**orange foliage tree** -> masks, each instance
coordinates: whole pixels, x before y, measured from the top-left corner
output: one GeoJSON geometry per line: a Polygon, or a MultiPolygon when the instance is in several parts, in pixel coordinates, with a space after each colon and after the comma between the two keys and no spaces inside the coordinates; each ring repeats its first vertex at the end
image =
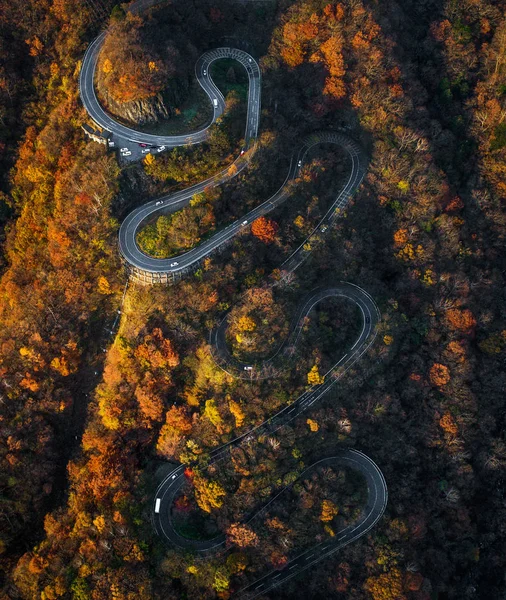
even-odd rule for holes
{"type": "Polygon", "coordinates": [[[470,332],[475,325],[476,325],[476,321],[472,312],[468,309],[460,309],[454,308],[446,311],[446,316],[451,325],[456,329],[466,332],[470,332]]]}
{"type": "Polygon", "coordinates": [[[445,412],[445,413],[441,418],[439,422],[440,425],[444,431],[454,437],[458,432],[458,428],[452,416],[449,412],[445,412]]]}
{"type": "Polygon", "coordinates": [[[430,379],[433,384],[439,387],[445,385],[451,380],[449,368],[444,365],[438,363],[434,363],[430,370],[430,379]]]}
{"type": "Polygon", "coordinates": [[[279,227],[276,222],[266,217],[262,216],[254,221],[251,228],[253,235],[262,241],[267,244],[273,242],[279,227]]]}
{"type": "Polygon", "coordinates": [[[227,539],[229,543],[234,544],[242,548],[249,546],[257,546],[259,543],[259,539],[257,535],[248,525],[234,523],[227,529],[227,539]]]}
{"type": "Polygon", "coordinates": [[[145,336],[143,341],[137,348],[135,352],[136,356],[143,362],[145,361],[147,367],[156,368],[176,367],[179,363],[179,356],[174,350],[169,339],[165,338],[160,328],[154,328],[152,333],[145,336]]]}

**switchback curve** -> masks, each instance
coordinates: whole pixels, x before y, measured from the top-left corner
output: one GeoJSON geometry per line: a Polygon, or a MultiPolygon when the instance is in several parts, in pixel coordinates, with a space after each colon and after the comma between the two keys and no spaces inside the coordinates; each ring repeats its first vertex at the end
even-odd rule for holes
{"type": "MultiPolygon", "coordinates": [[[[120,252],[133,272],[154,273],[173,276],[186,270],[240,232],[244,226],[282,203],[287,197],[287,183],[296,178],[309,148],[316,144],[326,142],[340,145],[350,156],[352,165],[348,180],[327,213],[307,239],[333,222],[364,177],[367,163],[365,153],[355,141],[341,133],[329,132],[315,134],[305,140],[293,156],[285,183],[273,197],[193,250],[178,257],[165,260],[149,258],[138,249],[135,239],[138,229],[147,218],[162,209],[178,210],[187,204],[192,196],[210,185],[219,185],[245,168],[251,156],[258,133],[261,94],[259,65],[251,56],[243,51],[229,48],[221,48],[205,53],[196,63],[196,77],[214,105],[213,123],[224,111],[224,98],[209,75],[209,65],[215,60],[227,57],[236,59],[246,68],[249,80],[248,105],[245,134],[245,153],[236,160],[233,175],[229,168],[203,182],[176,194],[151,201],[131,213],[122,224],[119,238],[120,252]]],[[[336,541],[321,543],[296,557],[281,571],[274,571],[240,591],[251,599],[286,581],[364,534],[375,525],[385,510],[388,494],[386,483],[380,470],[370,458],[355,449],[342,449],[335,456],[323,459],[312,465],[301,475],[321,464],[341,464],[360,471],[365,477],[369,493],[367,504],[359,521],[339,533],[336,541]]],[[[322,385],[312,387],[289,406],[264,422],[212,452],[211,461],[225,460],[230,447],[254,442],[255,434],[265,431],[272,433],[296,417],[325,394],[363,354],[374,340],[379,311],[369,294],[357,286],[341,283],[332,288],[315,292],[308,310],[325,296],[345,296],[359,305],[364,319],[362,332],[352,348],[327,374],[322,385]]],[[[100,50],[107,32],[103,32],[89,47],[83,59],[79,82],[82,101],[91,118],[102,128],[131,141],[170,148],[203,142],[208,137],[209,127],[183,136],[161,136],[139,132],[116,121],[102,109],[95,94],[94,77],[100,50]]],[[[170,506],[182,483],[183,469],[181,465],[161,482],[155,495],[152,516],[155,529],[160,536],[178,547],[206,552],[223,545],[224,538],[202,542],[181,538],[173,528],[170,516],[170,506]]],[[[294,271],[308,255],[305,242],[282,265],[285,272],[294,271]]],[[[229,358],[220,346],[219,331],[210,335],[217,357],[221,358],[222,366],[232,366],[229,358]]],[[[159,0],[139,0],[129,7],[137,12],[156,4],[159,0]]],[[[297,343],[297,325],[291,335],[290,344],[297,343]]]]}

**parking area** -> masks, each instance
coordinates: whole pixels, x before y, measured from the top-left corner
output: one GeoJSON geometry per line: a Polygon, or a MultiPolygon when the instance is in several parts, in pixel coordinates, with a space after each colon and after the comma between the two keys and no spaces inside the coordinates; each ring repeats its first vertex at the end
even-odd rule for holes
{"type": "Polygon", "coordinates": [[[117,149],[120,160],[127,162],[136,162],[143,159],[149,153],[157,155],[167,150],[166,146],[154,146],[143,143],[132,142],[132,141],[113,135],[112,139],[114,143],[113,149],[117,149]]]}

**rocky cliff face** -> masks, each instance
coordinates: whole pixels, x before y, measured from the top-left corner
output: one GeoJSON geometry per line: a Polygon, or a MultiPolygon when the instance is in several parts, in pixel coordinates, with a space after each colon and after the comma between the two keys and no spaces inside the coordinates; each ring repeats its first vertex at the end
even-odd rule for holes
{"type": "Polygon", "coordinates": [[[108,92],[103,85],[97,82],[97,89],[101,103],[111,114],[133,124],[141,125],[157,123],[162,119],[170,118],[174,114],[175,108],[181,104],[186,98],[188,94],[189,85],[184,81],[177,81],[172,80],[171,86],[155,96],[145,99],[122,103],[116,101],[108,92]]]}
{"type": "Polygon", "coordinates": [[[165,104],[161,93],[153,97],[145,99],[124,103],[119,103],[107,93],[107,91],[102,89],[99,96],[102,104],[112,115],[117,116],[128,122],[139,125],[150,123],[156,123],[161,119],[170,117],[170,111],[165,104]]]}

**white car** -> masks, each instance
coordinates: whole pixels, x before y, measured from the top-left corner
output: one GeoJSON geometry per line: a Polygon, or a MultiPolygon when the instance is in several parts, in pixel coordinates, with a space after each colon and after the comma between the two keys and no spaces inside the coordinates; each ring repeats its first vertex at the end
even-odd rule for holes
{"type": "Polygon", "coordinates": [[[246,371],[250,371],[254,368],[251,366],[245,366],[244,369],[246,371]]]}
{"type": "Polygon", "coordinates": [[[321,228],[321,232],[323,233],[324,232],[328,229],[328,226],[327,225],[323,225],[321,228]]]}
{"type": "Polygon", "coordinates": [[[240,156],[244,155],[245,151],[245,149],[241,149],[240,155],[242,155],[240,156]]]}
{"type": "Polygon", "coordinates": [[[142,154],[146,154],[150,152],[150,148],[146,148],[142,149],[142,154]]]}
{"type": "Polygon", "coordinates": [[[158,206],[163,204],[163,201],[157,201],[155,204],[155,206],[158,206]]]}
{"type": "Polygon", "coordinates": [[[218,101],[215,97],[215,99],[213,99],[213,104],[215,108],[218,107],[218,101]]]}
{"type": "Polygon", "coordinates": [[[299,160],[298,165],[298,167],[301,167],[302,165],[302,160],[299,160]]]}
{"type": "Polygon", "coordinates": [[[178,266],[179,263],[178,262],[174,262],[169,265],[172,267],[178,266]]]}
{"type": "Polygon", "coordinates": [[[207,74],[207,72],[205,68],[203,71],[203,75],[206,76],[207,74]]]}
{"type": "Polygon", "coordinates": [[[120,152],[124,153],[122,152],[125,152],[129,151],[129,149],[125,147],[126,148],[122,148],[121,147],[120,152]]]}
{"type": "Polygon", "coordinates": [[[249,60],[247,61],[252,62],[252,59],[250,58],[247,59],[249,60]]]}
{"type": "Polygon", "coordinates": [[[122,156],[129,156],[133,153],[130,151],[125,151],[127,152],[122,152],[122,156]]]}
{"type": "Polygon", "coordinates": [[[248,224],[248,221],[246,220],[244,221],[243,221],[241,225],[244,226],[248,224]]]}
{"type": "Polygon", "coordinates": [[[165,146],[161,146],[157,148],[157,152],[161,152],[165,150],[166,148],[165,146]]]}

